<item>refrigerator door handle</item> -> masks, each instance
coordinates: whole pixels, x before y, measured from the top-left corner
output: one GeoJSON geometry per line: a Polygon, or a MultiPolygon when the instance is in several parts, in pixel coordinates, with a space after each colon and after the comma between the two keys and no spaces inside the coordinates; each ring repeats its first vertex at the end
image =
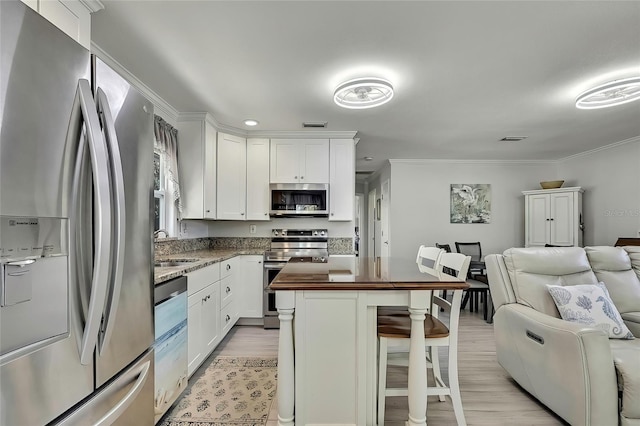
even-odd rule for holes
{"type": "Polygon", "coordinates": [[[97,110],[103,127],[109,158],[111,174],[113,208],[115,231],[112,235],[114,239],[112,249],[111,266],[112,274],[108,291],[101,337],[99,341],[99,348],[100,354],[107,347],[114,327],[116,313],[118,306],[123,277],[123,269],[125,250],[126,226],[126,217],[125,198],[124,177],[119,146],[111,111],[106,95],[102,89],[98,88],[96,95],[97,110]]]}
{"type": "Polygon", "coordinates": [[[135,383],[123,398],[94,425],[97,426],[106,426],[110,425],[121,416],[136,398],[142,389],[149,375],[149,372],[151,361],[146,361],[143,366],[135,383]]]}
{"type": "Polygon", "coordinates": [[[94,426],[107,426],[112,424],[117,421],[136,399],[144,387],[147,380],[151,375],[153,371],[151,368],[151,360],[148,360],[124,373],[107,387],[100,391],[82,407],[78,409],[68,416],[55,424],[55,426],[77,426],[91,424],[94,426]],[[129,386],[132,386],[125,395],[116,403],[111,407],[110,398],[117,393],[129,386]],[[101,414],[100,410],[104,407],[106,412],[105,402],[109,404],[108,411],[96,421],[93,420],[101,414]]]}
{"type": "MultiPolygon", "coordinates": [[[[80,344],[80,362],[84,365],[91,364],[99,333],[108,285],[109,275],[112,220],[111,211],[111,193],[109,175],[109,164],[106,144],[102,135],[96,107],[92,94],[89,82],[80,78],[74,101],[70,129],[71,134],[80,135],[81,122],[80,117],[84,118],[84,127],[88,140],[89,154],[93,176],[93,190],[97,207],[94,212],[94,250],[93,273],[91,281],[91,292],[88,309],[86,314],[84,330],[80,344]]],[[[82,168],[82,162],[80,157],[84,157],[83,141],[80,141],[78,152],[79,159],[76,163],[77,170],[74,174],[74,189],[78,188],[81,183],[77,180],[83,173],[77,168],[82,168]]],[[[73,205],[72,211],[76,214],[82,196],[74,190],[73,205]]],[[[73,233],[72,248],[77,242],[75,235],[75,228],[76,224],[72,224],[73,233]]],[[[82,250],[75,250],[78,257],[82,256],[82,250]]]]}

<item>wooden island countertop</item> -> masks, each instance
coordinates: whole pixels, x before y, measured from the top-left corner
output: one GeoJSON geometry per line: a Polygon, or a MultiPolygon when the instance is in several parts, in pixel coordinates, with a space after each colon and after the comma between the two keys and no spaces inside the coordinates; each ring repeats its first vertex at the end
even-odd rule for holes
{"type": "Polygon", "coordinates": [[[435,275],[427,272],[428,268],[420,267],[413,259],[399,258],[378,258],[330,257],[322,262],[314,258],[292,258],[271,283],[270,290],[326,290],[330,291],[339,290],[456,290],[468,288],[468,284],[464,281],[446,274],[435,275]]]}
{"type": "Polygon", "coordinates": [[[426,358],[424,328],[425,314],[429,312],[434,291],[448,289],[459,302],[463,290],[469,287],[466,282],[418,264],[412,259],[383,258],[329,257],[328,259],[310,258],[292,258],[270,284],[269,290],[276,293],[276,305],[280,322],[278,366],[278,426],[329,425],[376,426],[377,370],[377,306],[402,306],[408,308],[411,318],[407,425],[412,426],[426,426],[427,394],[426,358]]]}

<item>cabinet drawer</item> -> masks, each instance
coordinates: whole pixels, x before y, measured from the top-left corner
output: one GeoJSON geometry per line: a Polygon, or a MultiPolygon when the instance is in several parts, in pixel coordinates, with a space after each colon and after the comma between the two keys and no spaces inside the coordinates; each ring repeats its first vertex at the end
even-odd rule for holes
{"type": "Polygon", "coordinates": [[[221,294],[220,298],[221,302],[221,306],[224,307],[228,304],[233,300],[233,296],[235,292],[236,280],[232,277],[228,276],[221,280],[220,290],[221,294]]]}
{"type": "Polygon", "coordinates": [[[224,278],[238,271],[238,262],[239,256],[238,258],[237,256],[230,259],[221,262],[221,265],[220,278],[224,278]]]}
{"type": "Polygon", "coordinates": [[[188,295],[191,295],[199,291],[208,285],[220,280],[220,263],[216,263],[186,274],[187,280],[188,295]]]}
{"type": "Polygon", "coordinates": [[[232,302],[226,306],[221,309],[221,317],[220,321],[222,330],[222,336],[225,336],[234,324],[236,320],[234,310],[234,303],[232,302]]]}

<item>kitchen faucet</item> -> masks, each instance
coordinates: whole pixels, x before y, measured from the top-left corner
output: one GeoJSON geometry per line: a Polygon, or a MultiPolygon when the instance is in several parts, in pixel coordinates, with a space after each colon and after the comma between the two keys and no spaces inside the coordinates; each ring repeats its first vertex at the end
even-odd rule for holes
{"type": "Polygon", "coordinates": [[[154,240],[159,238],[159,234],[162,233],[164,233],[166,238],[168,237],[168,233],[167,231],[163,229],[158,229],[160,230],[156,230],[153,234],[154,238],[154,240]]]}

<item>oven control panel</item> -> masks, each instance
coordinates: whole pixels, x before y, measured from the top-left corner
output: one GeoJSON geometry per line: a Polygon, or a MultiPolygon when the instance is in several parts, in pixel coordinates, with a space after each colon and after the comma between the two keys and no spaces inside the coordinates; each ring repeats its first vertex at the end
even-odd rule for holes
{"type": "Polygon", "coordinates": [[[272,237],[296,237],[300,238],[309,237],[328,237],[328,229],[309,229],[305,230],[297,229],[272,229],[272,237]]]}

